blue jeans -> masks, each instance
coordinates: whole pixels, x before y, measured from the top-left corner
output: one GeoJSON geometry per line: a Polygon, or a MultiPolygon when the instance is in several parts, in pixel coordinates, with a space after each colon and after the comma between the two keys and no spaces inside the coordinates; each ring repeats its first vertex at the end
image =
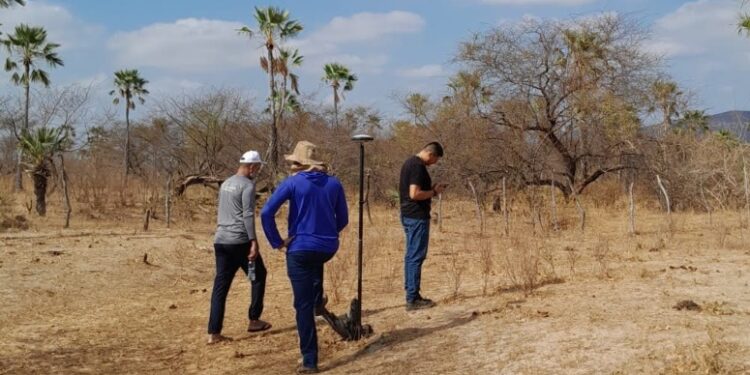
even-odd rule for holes
{"type": "MultiPolygon", "coordinates": [[[[248,271],[248,257],[251,243],[245,243],[236,245],[214,244],[216,260],[216,272],[212,294],[208,330],[208,334],[218,334],[222,331],[225,312],[225,303],[232,282],[238,269],[242,269],[246,275],[248,271]]],[[[248,312],[248,319],[257,320],[262,315],[267,273],[260,253],[255,260],[256,272],[256,279],[251,284],[251,302],[248,312]]]]}
{"type": "Polygon", "coordinates": [[[286,254],[287,272],[292,286],[294,297],[294,307],[296,311],[296,320],[300,349],[303,359],[303,365],[310,368],[317,367],[318,357],[318,349],[315,319],[315,307],[323,302],[323,277],[324,263],[331,259],[335,253],[313,251],[293,251],[286,254]]]}
{"type": "Polygon", "coordinates": [[[401,220],[406,236],[406,249],[404,261],[405,280],[406,302],[409,303],[414,302],[420,295],[421,271],[423,262],[426,258],[428,249],[430,223],[429,219],[415,219],[401,216],[401,220]]]}

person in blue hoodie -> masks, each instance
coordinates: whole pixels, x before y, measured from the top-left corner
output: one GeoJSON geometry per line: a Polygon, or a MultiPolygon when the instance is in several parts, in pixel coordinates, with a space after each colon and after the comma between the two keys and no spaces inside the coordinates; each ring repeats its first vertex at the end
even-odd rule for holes
{"type": "Polygon", "coordinates": [[[329,175],[327,165],[315,157],[315,145],[306,141],[299,141],[292,154],[284,157],[291,165],[292,175],[283,181],[269,199],[261,211],[261,221],[264,232],[272,247],[277,250],[285,251],[287,268],[293,291],[299,341],[303,362],[297,373],[317,373],[318,348],[315,321],[315,314],[326,305],[323,290],[323,265],[334,256],[339,246],[339,233],[348,225],[348,210],[343,186],[338,179],[329,175]],[[289,201],[288,220],[288,232],[285,240],[280,236],[275,220],[275,214],[286,201],[289,201]]]}

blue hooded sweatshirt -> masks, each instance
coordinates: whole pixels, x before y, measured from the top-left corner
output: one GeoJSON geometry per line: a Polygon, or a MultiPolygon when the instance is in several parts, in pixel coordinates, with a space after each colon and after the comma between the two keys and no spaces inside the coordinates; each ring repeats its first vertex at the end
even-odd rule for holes
{"type": "Polygon", "coordinates": [[[343,187],[339,180],[322,172],[301,172],[284,180],[268,200],[261,212],[261,219],[264,232],[272,247],[276,249],[282,246],[283,242],[275,222],[275,215],[284,202],[289,201],[288,228],[288,237],[293,237],[287,252],[304,251],[317,251],[331,253],[335,253],[339,246],[339,232],[345,228],[348,223],[348,209],[343,187]]]}

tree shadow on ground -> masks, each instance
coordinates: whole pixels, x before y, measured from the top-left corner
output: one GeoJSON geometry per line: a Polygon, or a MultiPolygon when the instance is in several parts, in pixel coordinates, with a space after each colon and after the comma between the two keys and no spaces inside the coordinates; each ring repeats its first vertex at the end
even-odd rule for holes
{"type": "Polygon", "coordinates": [[[327,370],[334,369],[351,363],[358,359],[377,353],[400,344],[406,343],[440,331],[447,330],[467,324],[476,319],[479,315],[474,312],[469,315],[464,317],[456,318],[444,324],[437,326],[425,328],[405,328],[383,333],[373,341],[353,353],[341,358],[333,360],[323,367],[327,370]]]}

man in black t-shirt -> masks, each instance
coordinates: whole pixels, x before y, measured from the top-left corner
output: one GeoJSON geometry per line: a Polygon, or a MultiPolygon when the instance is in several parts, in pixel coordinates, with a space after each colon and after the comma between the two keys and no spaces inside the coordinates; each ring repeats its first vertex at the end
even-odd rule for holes
{"type": "Polygon", "coordinates": [[[438,142],[433,142],[426,145],[418,154],[407,159],[403,164],[400,175],[399,191],[401,218],[406,237],[406,249],[404,263],[405,278],[404,283],[406,294],[406,310],[413,310],[427,308],[434,306],[434,302],[420,296],[421,268],[427,254],[429,238],[431,199],[445,191],[446,185],[442,184],[433,184],[426,167],[435,164],[443,155],[443,148],[438,142]]]}

